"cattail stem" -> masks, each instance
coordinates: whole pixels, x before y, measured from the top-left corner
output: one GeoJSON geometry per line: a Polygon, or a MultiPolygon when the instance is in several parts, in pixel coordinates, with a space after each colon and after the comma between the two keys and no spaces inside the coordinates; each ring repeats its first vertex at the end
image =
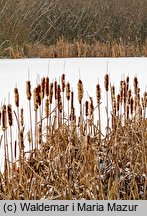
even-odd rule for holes
{"type": "Polygon", "coordinates": [[[29,99],[29,107],[30,121],[30,125],[31,137],[32,147],[32,151],[34,148],[33,139],[33,135],[32,122],[32,114],[31,105],[31,101],[29,99]]]}

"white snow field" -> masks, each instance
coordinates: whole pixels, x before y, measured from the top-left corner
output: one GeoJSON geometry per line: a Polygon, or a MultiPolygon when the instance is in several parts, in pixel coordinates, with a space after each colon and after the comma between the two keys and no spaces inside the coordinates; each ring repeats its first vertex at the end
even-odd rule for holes
{"type": "MultiPolygon", "coordinates": [[[[79,77],[83,81],[84,89],[84,99],[87,100],[89,96],[93,97],[96,106],[96,85],[99,81],[102,89],[102,96],[101,115],[103,131],[105,128],[105,121],[106,117],[105,102],[104,75],[109,72],[110,76],[110,81],[112,85],[114,84],[116,88],[116,94],[119,90],[119,83],[121,79],[129,75],[131,87],[133,87],[133,79],[135,75],[137,75],[141,90],[141,94],[145,91],[146,87],[147,77],[147,58],[85,58],[51,59],[41,59],[22,59],[16,60],[0,59],[0,101],[1,105],[6,104],[9,102],[13,105],[13,109],[15,109],[14,102],[14,89],[17,85],[19,91],[20,97],[20,107],[23,106],[25,115],[25,125],[26,123],[25,131],[25,135],[27,131],[27,122],[29,122],[29,117],[26,112],[28,105],[26,98],[26,82],[28,78],[28,72],[29,70],[32,87],[33,90],[38,79],[43,77],[49,75],[50,81],[52,81],[56,78],[58,82],[63,72],[65,75],[66,81],[69,81],[75,93],[76,103],[75,101],[76,112],[79,112],[78,108],[77,91],[77,84],[79,77]]],[[[3,170],[3,142],[1,143],[0,160],[0,166],[3,170]]],[[[2,130],[0,125],[0,137],[2,134],[2,130]]],[[[15,131],[12,132],[15,134],[15,131]]]]}

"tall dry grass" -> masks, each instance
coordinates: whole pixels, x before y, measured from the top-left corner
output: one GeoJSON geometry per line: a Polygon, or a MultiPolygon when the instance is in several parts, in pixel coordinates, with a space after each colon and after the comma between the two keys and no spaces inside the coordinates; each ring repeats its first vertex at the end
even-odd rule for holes
{"type": "Polygon", "coordinates": [[[0,199],[71,199],[126,199],[147,199],[147,120],[146,116],[147,104],[147,91],[142,96],[140,93],[140,85],[136,76],[133,81],[134,85],[134,89],[130,89],[130,81],[129,77],[120,81],[120,88],[119,92],[115,92],[115,86],[111,86],[109,74],[105,75],[103,87],[98,83],[95,89],[96,105],[92,97],[85,101],[84,98],[84,87],[81,78],[77,84],[79,112],[76,112],[74,93],[69,82],[67,81],[64,73],[58,83],[57,80],[52,81],[47,77],[43,77],[41,81],[33,88],[29,79],[26,83],[26,101],[29,105],[28,110],[23,110],[19,102],[21,96],[17,88],[14,89],[15,108],[8,104],[2,104],[0,114],[0,119],[2,135],[0,140],[1,150],[4,149],[4,172],[0,172],[0,199]],[[107,117],[105,134],[101,126],[103,119],[100,113],[102,103],[106,103],[106,109],[107,117]],[[102,90],[111,96],[111,100],[101,98],[102,90]],[[30,121],[26,122],[24,116],[25,111],[29,117],[30,121]],[[26,152],[25,147],[29,143],[29,151],[26,152]],[[28,132],[24,129],[28,123],[28,132]],[[33,106],[33,110],[29,107],[33,106]],[[16,133],[14,137],[14,130],[16,133]]]}
{"type": "Polygon", "coordinates": [[[9,46],[6,49],[0,48],[0,57],[3,58],[39,58],[37,57],[46,58],[60,58],[81,57],[147,57],[147,42],[143,43],[144,44],[136,43],[129,43],[129,41],[126,45],[125,43],[121,41],[117,42],[116,41],[110,42],[106,42],[106,43],[95,40],[94,42],[90,43],[86,42],[83,40],[75,40],[71,42],[66,39],[62,37],[53,44],[48,46],[41,44],[30,44],[9,46]]]}

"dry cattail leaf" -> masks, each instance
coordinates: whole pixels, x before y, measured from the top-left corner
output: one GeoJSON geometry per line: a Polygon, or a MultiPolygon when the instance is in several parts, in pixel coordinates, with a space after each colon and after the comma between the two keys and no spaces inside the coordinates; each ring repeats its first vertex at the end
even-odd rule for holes
{"type": "Polygon", "coordinates": [[[11,104],[8,104],[7,109],[8,114],[8,118],[9,126],[11,127],[13,124],[13,119],[12,112],[12,108],[11,104]]]}
{"type": "Polygon", "coordinates": [[[32,96],[31,91],[31,85],[30,81],[27,81],[26,84],[26,91],[27,99],[30,100],[31,100],[31,94],[32,96]]]}
{"type": "Polygon", "coordinates": [[[83,95],[84,93],[82,80],[79,79],[78,86],[78,98],[80,105],[82,100],[83,99],[83,95]]]}
{"type": "Polygon", "coordinates": [[[70,98],[70,85],[69,81],[66,85],[66,98],[69,102],[70,98]]]}
{"type": "Polygon", "coordinates": [[[15,103],[16,107],[19,107],[19,96],[18,89],[16,88],[14,89],[15,103]]]}
{"type": "Polygon", "coordinates": [[[108,93],[109,85],[109,75],[107,73],[104,78],[104,83],[105,89],[108,93]]]}

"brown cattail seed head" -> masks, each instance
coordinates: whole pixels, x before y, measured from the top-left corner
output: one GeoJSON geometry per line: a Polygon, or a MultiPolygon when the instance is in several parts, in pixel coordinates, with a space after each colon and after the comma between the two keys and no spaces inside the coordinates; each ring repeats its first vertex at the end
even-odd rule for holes
{"type": "Polygon", "coordinates": [[[133,114],[133,110],[134,102],[133,98],[131,96],[130,104],[131,114],[133,114]]]}
{"type": "Polygon", "coordinates": [[[85,103],[85,112],[86,118],[89,114],[89,102],[87,100],[85,103]]]}
{"type": "Polygon", "coordinates": [[[24,124],[24,118],[23,114],[24,116],[24,111],[22,107],[20,114],[20,121],[22,128],[24,124]]]}
{"type": "Polygon", "coordinates": [[[2,108],[2,130],[5,131],[6,131],[7,127],[7,120],[6,109],[6,105],[3,105],[2,108]]]}
{"type": "Polygon", "coordinates": [[[62,88],[62,92],[64,92],[65,88],[65,74],[62,74],[61,79],[62,88]]]}
{"type": "Polygon", "coordinates": [[[49,99],[46,99],[45,104],[45,112],[47,118],[49,115],[49,99]]]}
{"type": "Polygon", "coordinates": [[[31,85],[30,81],[27,81],[26,84],[26,91],[27,99],[30,100],[31,100],[31,94],[32,96],[31,91],[31,85]]]}
{"type": "Polygon", "coordinates": [[[126,89],[128,92],[129,86],[129,77],[127,75],[126,82],[126,89]]]}
{"type": "Polygon", "coordinates": [[[146,108],[147,106],[147,92],[145,90],[144,95],[144,102],[146,108]]]}
{"type": "Polygon", "coordinates": [[[109,85],[109,75],[107,73],[104,78],[104,84],[106,91],[108,91],[109,85]]]}
{"type": "Polygon", "coordinates": [[[0,126],[1,124],[1,117],[2,115],[0,111],[0,126]]]}
{"type": "Polygon", "coordinates": [[[60,85],[57,85],[57,96],[58,104],[61,100],[61,90],[60,85]]]}
{"type": "Polygon", "coordinates": [[[127,104],[127,121],[129,118],[129,106],[127,104]]]}
{"type": "Polygon", "coordinates": [[[93,100],[90,96],[90,115],[93,115],[94,108],[93,101],[93,100]]]}
{"type": "Polygon", "coordinates": [[[45,82],[45,91],[47,98],[49,95],[49,77],[46,77],[45,82]]]}
{"type": "Polygon", "coordinates": [[[81,103],[81,102],[83,98],[84,91],[83,88],[83,84],[81,80],[79,78],[78,87],[78,98],[80,105],[81,103]]]}
{"type": "Polygon", "coordinates": [[[126,103],[127,95],[127,93],[126,84],[124,80],[123,85],[123,95],[124,103],[126,103]]]}
{"type": "Polygon", "coordinates": [[[14,89],[15,103],[16,107],[19,107],[19,96],[18,89],[16,88],[14,89]]]}
{"type": "Polygon", "coordinates": [[[117,110],[119,113],[120,101],[120,95],[118,93],[117,98],[117,110]]]}
{"type": "Polygon", "coordinates": [[[116,117],[116,100],[114,98],[113,103],[113,113],[116,117]]]}
{"type": "Polygon", "coordinates": [[[134,91],[136,95],[137,93],[138,85],[138,81],[137,77],[134,77],[134,91]]]}
{"type": "Polygon", "coordinates": [[[29,130],[27,134],[27,139],[30,145],[31,141],[32,143],[31,135],[31,131],[29,130]]]}
{"type": "Polygon", "coordinates": [[[33,92],[33,97],[34,95],[33,99],[34,97],[34,110],[37,111],[38,107],[38,105],[36,101],[37,88],[35,88],[33,92]]]}
{"type": "Polygon", "coordinates": [[[9,126],[11,127],[13,124],[13,119],[12,112],[12,108],[11,104],[8,104],[7,109],[8,114],[8,118],[9,126]]]}
{"type": "Polygon", "coordinates": [[[111,100],[113,101],[115,98],[115,86],[111,86],[111,100]]]}
{"type": "Polygon", "coordinates": [[[101,91],[100,84],[97,84],[96,87],[96,92],[97,104],[100,104],[101,96],[101,91]]]}
{"type": "Polygon", "coordinates": [[[41,95],[41,100],[43,100],[45,93],[45,77],[43,77],[41,81],[41,94],[40,97],[41,95]]]}
{"type": "Polygon", "coordinates": [[[43,125],[39,124],[38,133],[38,141],[40,145],[42,141],[42,126],[43,125]]]}
{"type": "Polygon", "coordinates": [[[19,133],[19,138],[21,149],[22,151],[24,148],[24,129],[22,128],[19,133]]]}
{"type": "Polygon", "coordinates": [[[50,89],[49,96],[50,104],[52,104],[53,94],[53,83],[50,83],[50,89]]]}
{"type": "Polygon", "coordinates": [[[70,85],[69,81],[66,85],[66,96],[67,100],[70,100],[70,85]]]}
{"type": "Polygon", "coordinates": [[[71,108],[75,107],[74,106],[74,92],[72,90],[71,95],[71,108]]]}
{"type": "Polygon", "coordinates": [[[54,95],[56,101],[58,97],[57,90],[57,81],[55,81],[54,84],[54,95]]]}
{"type": "Polygon", "coordinates": [[[74,107],[71,107],[71,111],[70,118],[71,121],[74,121],[75,115],[75,111],[74,107]]]}
{"type": "Polygon", "coordinates": [[[129,89],[128,94],[128,104],[130,104],[130,100],[132,95],[131,89],[129,89]]]}

